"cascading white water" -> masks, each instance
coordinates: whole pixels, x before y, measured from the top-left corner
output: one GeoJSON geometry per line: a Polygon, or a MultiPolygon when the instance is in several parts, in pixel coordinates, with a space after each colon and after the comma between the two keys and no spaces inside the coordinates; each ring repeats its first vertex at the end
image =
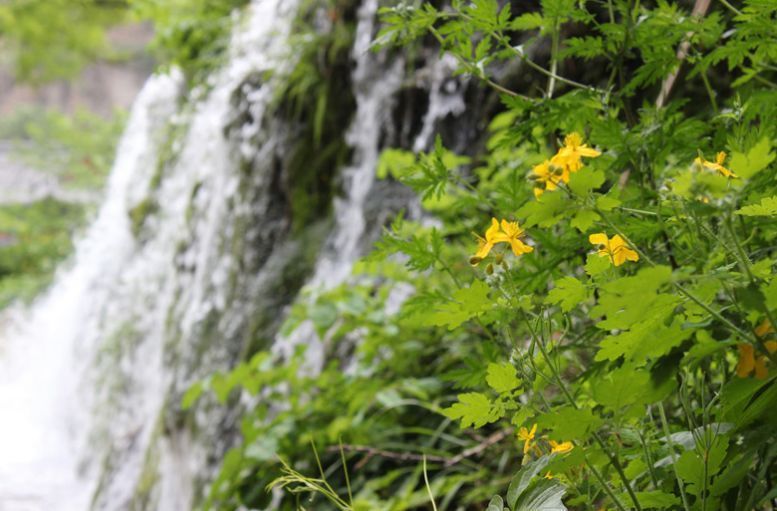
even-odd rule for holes
{"type": "MultiPolygon", "coordinates": [[[[178,115],[183,79],[176,73],[151,78],[136,101],[98,217],[78,245],[72,268],[61,273],[55,285],[13,329],[6,328],[0,361],[0,408],[0,510],[5,511],[84,511],[88,509],[127,509],[147,476],[149,447],[158,435],[159,417],[165,407],[166,391],[177,376],[164,360],[168,318],[174,314],[184,344],[211,311],[228,309],[227,279],[234,263],[223,247],[230,234],[223,231],[243,207],[238,196],[239,154],[223,134],[232,114],[231,95],[251,73],[284,70],[286,41],[296,2],[285,0],[255,1],[233,37],[228,63],[212,80],[210,94],[187,115],[178,115]],[[158,190],[149,190],[172,126],[187,126],[186,135],[177,142],[175,164],[166,166],[158,190]],[[128,213],[154,193],[155,214],[146,218],[146,239],[136,237],[128,213]]],[[[196,455],[196,446],[164,445],[160,442],[154,450],[154,509],[182,510],[191,508],[192,481],[205,464],[196,455]]],[[[252,109],[259,120],[273,93],[273,79],[254,93],[252,109]]],[[[224,355],[216,348],[206,355],[216,361],[201,362],[203,375],[218,365],[224,355]]],[[[267,147],[273,143],[271,134],[267,134],[267,147]]]]}
{"type": "MultiPolygon", "coordinates": [[[[247,342],[253,317],[285,281],[277,277],[299,253],[299,242],[284,238],[290,224],[277,200],[277,158],[287,152],[291,141],[283,123],[271,118],[270,107],[279,83],[294,61],[286,44],[298,2],[289,0],[255,0],[237,25],[226,63],[194,101],[184,96],[184,78],[175,72],[150,78],[137,100],[119,150],[104,202],[95,221],[78,245],[73,265],[61,273],[53,287],[14,328],[6,328],[0,352],[0,498],[0,511],[190,510],[231,438],[222,438],[224,410],[196,409],[181,425],[180,396],[189,384],[238,362],[247,342]]],[[[364,248],[364,236],[380,226],[367,225],[365,212],[375,192],[374,169],[404,75],[403,61],[369,49],[375,29],[378,0],[364,0],[360,6],[353,55],[356,65],[352,77],[357,109],[346,138],[353,151],[353,162],[339,173],[342,191],[334,202],[334,226],[317,254],[308,289],[327,289],[345,281],[364,248]]],[[[429,108],[416,137],[416,150],[428,145],[441,118],[461,111],[460,94],[445,89],[450,65],[434,65],[425,87],[431,90],[429,108]]],[[[309,324],[302,326],[288,339],[277,339],[272,349],[284,352],[297,343],[308,343],[309,364],[317,368],[323,363],[321,346],[309,324]]],[[[293,298],[295,287],[287,301],[270,300],[270,314],[276,316],[293,298]]]]}
{"type": "Polygon", "coordinates": [[[174,78],[157,77],[150,80],[138,98],[119,150],[120,156],[109,180],[107,197],[98,217],[78,246],[74,266],[60,275],[56,284],[31,310],[18,316],[3,332],[4,342],[1,362],[0,405],[4,413],[0,424],[0,508],[4,511],[34,511],[46,509],[81,511],[87,508],[90,489],[88,482],[79,478],[77,439],[88,426],[89,414],[78,388],[78,380],[84,355],[91,351],[95,335],[85,335],[94,305],[105,299],[118,280],[120,269],[134,251],[134,242],[129,231],[126,204],[145,168],[153,164],[155,155],[153,140],[160,122],[171,115],[178,88],[174,78]]]}

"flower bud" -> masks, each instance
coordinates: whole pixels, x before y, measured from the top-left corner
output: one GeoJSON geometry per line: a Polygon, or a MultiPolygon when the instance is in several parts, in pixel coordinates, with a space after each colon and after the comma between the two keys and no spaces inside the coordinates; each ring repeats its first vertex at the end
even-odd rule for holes
{"type": "Polygon", "coordinates": [[[485,270],[487,275],[493,275],[494,271],[494,267],[492,263],[490,263],[486,266],[486,270],[485,270]]]}

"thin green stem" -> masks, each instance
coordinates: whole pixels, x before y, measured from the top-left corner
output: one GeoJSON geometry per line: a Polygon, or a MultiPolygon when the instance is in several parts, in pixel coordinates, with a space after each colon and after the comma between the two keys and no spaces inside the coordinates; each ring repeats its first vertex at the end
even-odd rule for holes
{"type": "Polygon", "coordinates": [[[673,469],[680,492],[683,506],[686,511],[691,511],[688,502],[683,483],[677,471],[677,467],[676,463],[677,459],[674,443],[671,437],[668,424],[662,402],[660,400],[658,404],[661,421],[665,437],[666,438],[670,448],[673,469]]]}
{"type": "Polygon", "coordinates": [[[721,3],[728,9],[737,15],[742,15],[742,12],[735,7],[726,0],[720,0],[721,3]]]}
{"type": "Polygon", "coordinates": [[[435,501],[429,482],[427,471],[427,464],[426,455],[423,455],[423,474],[426,488],[430,501],[432,505],[433,511],[437,511],[437,507],[435,501]]]}
{"type": "MultiPolygon", "coordinates": [[[[634,506],[637,511],[641,511],[641,506],[627,477],[616,455],[612,453],[606,444],[595,431],[592,436],[608,458],[610,462],[615,469],[624,485],[634,506]]],[[[536,343],[539,347],[544,359],[550,368],[558,386],[571,406],[576,409],[580,409],[574,398],[568,390],[545,348],[543,340],[539,338],[536,343]]],[[[537,334],[531,327],[528,321],[525,321],[533,338],[537,338],[537,334]]],[[[623,506],[618,502],[619,508],[623,506]]]]}
{"type": "Polygon", "coordinates": [[[706,73],[706,68],[700,74],[706,90],[710,100],[711,105],[715,114],[717,115],[719,111],[716,99],[715,98],[715,94],[712,88],[706,73]]]}
{"type": "Polygon", "coordinates": [[[547,90],[547,98],[551,99],[553,95],[555,84],[558,65],[558,57],[560,33],[560,27],[558,22],[555,22],[551,36],[551,64],[547,90]]]}

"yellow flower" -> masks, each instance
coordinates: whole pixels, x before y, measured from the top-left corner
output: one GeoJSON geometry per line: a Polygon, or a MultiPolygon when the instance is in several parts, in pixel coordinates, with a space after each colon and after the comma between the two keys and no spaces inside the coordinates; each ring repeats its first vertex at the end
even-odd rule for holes
{"type": "Polygon", "coordinates": [[[772,333],[775,333],[774,327],[771,324],[768,319],[765,319],[754,331],[758,337],[762,338],[772,333]]]}
{"type": "Polygon", "coordinates": [[[562,167],[568,172],[575,172],[582,168],[582,157],[597,157],[602,154],[582,143],[582,138],[578,133],[574,132],[565,137],[564,145],[551,160],[552,164],[562,167]]]}
{"type": "Polygon", "coordinates": [[[500,241],[501,241],[501,236],[499,223],[496,218],[492,218],[491,226],[485,231],[485,238],[478,237],[478,250],[474,257],[481,260],[487,257],[494,245],[500,241]]]}
{"type": "Polygon", "coordinates": [[[528,430],[524,427],[519,428],[518,436],[519,440],[523,440],[524,442],[523,454],[526,455],[532,447],[534,443],[534,440],[537,428],[537,424],[534,424],[531,429],[532,430],[528,430]]]}
{"type": "Polygon", "coordinates": [[[715,162],[706,161],[701,155],[694,160],[694,163],[700,166],[711,170],[715,170],[725,177],[738,178],[738,176],[727,168],[723,166],[723,164],[727,156],[725,152],[722,151],[717,153],[715,162]]]}
{"type": "MultiPolygon", "coordinates": [[[[768,371],[766,367],[767,356],[763,355],[756,356],[754,346],[748,343],[739,343],[737,347],[739,352],[739,360],[736,369],[736,374],[741,378],[747,378],[752,372],[758,380],[764,380],[768,375],[768,371]]],[[[774,353],[777,349],[777,341],[769,341],[765,343],[768,353],[774,353]]]]}
{"type": "Polygon", "coordinates": [[[504,236],[499,238],[499,241],[503,241],[509,243],[515,256],[519,256],[523,254],[532,252],[534,248],[523,243],[520,238],[524,232],[520,227],[517,222],[509,222],[504,219],[501,222],[501,226],[504,236]]]}
{"type": "Polygon", "coordinates": [[[605,233],[598,233],[589,235],[589,243],[597,246],[598,254],[601,257],[609,257],[615,266],[620,266],[627,260],[636,262],[640,259],[638,253],[629,247],[620,235],[616,235],[609,239],[605,233]]]}
{"type": "Polygon", "coordinates": [[[544,476],[545,479],[549,479],[549,480],[553,479],[553,477],[551,471],[548,471],[544,476]]]}
{"type": "Polygon", "coordinates": [[[557,189],[559,182],[568,183],[569,179],[569,171],[565,167],[552,164],[548,159],[544,162],[533,167],[533,172],[532,179],[535,181],[534,194],[537,199],[546,191],[552,191],[557,189]]]}
{"type": "Polygon", "coordinates": [[[522,242],[520,238],[524,232],[520,227],[517,222],[509,222],[504,219],[499,223],[496,218],[492,218],[491,225],[487,230],[484,238],[477,236],[478,242],[478,249],[475,255],[470,258],[470,263],[477,266],[490,252],[496,244],[504,242],[510,244],[513,253],[517,256],[534,251],[533,247],[527,245],[522,242]]]}
{"type": "Polygon", "coordinates": [[[558,443],[550,439],[549,443],[551,448],[551,453],[566,453],[572,450],[574,446],[571,441],[567,441],[558,443]]]}

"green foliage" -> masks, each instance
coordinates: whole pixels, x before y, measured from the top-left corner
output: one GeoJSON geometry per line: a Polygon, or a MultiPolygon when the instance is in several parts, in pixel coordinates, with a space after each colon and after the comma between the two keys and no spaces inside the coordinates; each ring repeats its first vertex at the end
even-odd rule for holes
{"type": "MultiPolygon", "coordinates": [[[[441,136],[430,153],[415,154],[402,147],[386,149],[376,170],[379,178],[405,183],[435,222],[414,223],[398,217],[355,270],[351,283],[327,292],[311,290],[291,309],[286,334],[310,320],[326,360],[320,374],[305,368],[301,351],[283,361],[267,353],[194,386],[185,401],[252,397],[240,425],[245,440],[226,456],[205,508],[217,509],[262,508],[270,499],[262,489],[275,479],[280,509],[610,509],[664,509],[739,511],[768,508],[775,495],[770,487],[777,456],[773,423],[777,418],[776,354],[777,280],[774,255],[775,139],[774,9],[766,0],[713,4],[705,15],[691,15],[681,3],[543,1],[533,5],[480,0],[469,2],[404,2],[380,10],[384,24],[375,43],[379,48],[433,44],[457,58],[459,70],[501,97],[502,111],[494,114],[479,153],[465,157],[452,153],[441,136]],[[489,229],[491,217],[505,221],[489,229]]],[[[304,118],[317,120],[315,103],[306,104],[304,118]]]]}
{"type": "Polygon", "coordinates": [[[0,122],[0,137],[14,142],[16,155],[34,168],[53,173],[57,175],[61,184],[67,188],[98,189],[103,185],[112,166],[116,145],[124,127],[126,116],[123,112],[116,112],[111,118],[106,119],[85,110],[79,110],[70,115],[51,110],[44,110],[36,108],[22,108],[0,122]]]}
{"type": "Polygon", "coordinates": [[[152,46],[161,62],[178,66],[184,71],[191,85],[203,83],[207,76],[221,66],[227,49],[233,24],[232,13],[248,4],[248,0],[128,0],[133,16],[141,20],[149,20],[154,24],[155,36],[152,46]]]}
{"type": "Polygon", "coordinates": [[[0,307],[4,307],[15,300],[30,300],[51,282],[56,266],[72,251],[72,230],[83,221],[84,211],[82,206],[68,204],[51,199],[47,199],[30,204],[10,205],[0,206],[0,307]]]}
{"type": "Polygon", "coordinates": [[[19,79],[36,83],[62,78],[71,78],[77,75],[85,65],[98,58],[108,58],[117,56],[105,39],[106,29],[127,19],[127,4],[123,2],[109,2],[98,0],[24,0],[26,1],[3,2],[0,6],[0,38],[6,51],[10,51],[15,73],[19,79]]]}

